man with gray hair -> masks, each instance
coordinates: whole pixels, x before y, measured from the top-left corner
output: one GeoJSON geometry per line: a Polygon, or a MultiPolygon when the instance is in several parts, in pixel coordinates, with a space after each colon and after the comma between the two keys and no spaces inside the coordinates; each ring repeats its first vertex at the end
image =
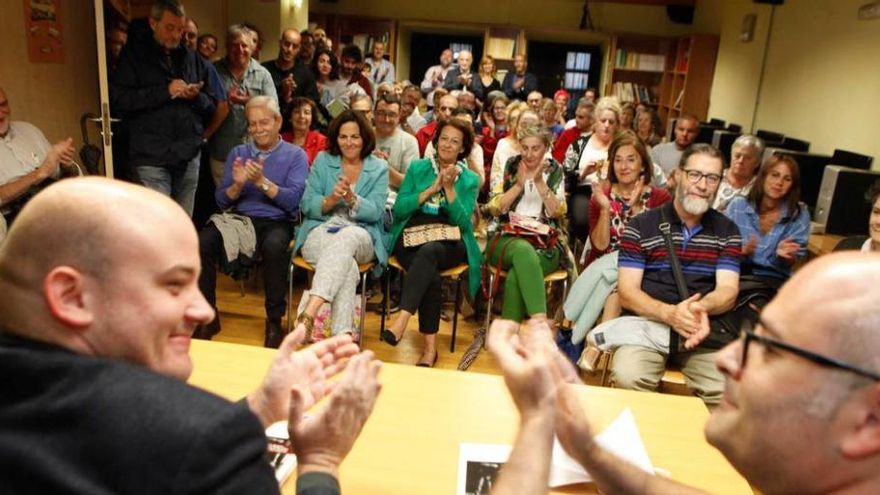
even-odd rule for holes
{"type": "Polygon", "coordinates": [[[229,113],[223,123],[209,142],[209,149],[211,156],[211,170],[215,184],[219,184],[229,152],[237,145],[245,143],[247,139],[247,120],[244,107],[252,96],[266,95],[278,101],[278,97],[272,77],[269,71],[253,58],[254,39],[250,29],[242,25],[237,24],[229,27],[226,38],[227,56],[214,64],[224,83],[229,102],[229,113]]]}
{"type": "Polygon", "coordinates": [[[458,65],[448,72],[444,81],[443,87],[449,91],[458,90],[464,90],[474,93],[475,97],[482,100],[483,96],[482,91],[482,84],[478,75],[472,70],[473,56],[471,52],[463,49],[458,56],[458,65]]]}
{"type": "MultiPolygon", "coordinates": [[[[198,236],[202,265],[199,286],[209,303],[216,308],[216,273],[218,266],[231,272],[230,265],[239,261],[241,254],[260,257],[264,282],[266,318],[264,346],[278,348],[284,336],[280,321],[285,314],[286,268],[290,258],[287,252],[293,231],[293,225],[305,187],[309,167],[306,153],[299,147],[282,140],[279,133],[282,120],[277,101],[267,95],[251,97],[246,106],[247,126],[252,142],[236,146],[228,155],[222,179],[215,195],[218,207],[227,213],[214,215],[198,236]],[[251,226],[255,238],[230,227],[232,221],[243,221],[251,226]],[[231,243],[240,247],[231,257],[228,247],[231,243]],[[243,242],[244,238],[252,241],[246,247],[243,242]],[[237,215],[233,220],[230,209],[237,215]]],[[[213,321],[197,330],[196,337],[209,339],[221,330],[219,314],[213,321]]]]}
{"type": "Polygon", "coordinates": [[[134,21],[129,30],[129,40],[124,49],[112,78],[110,90],[111,104],[127,121],[131,130],[129,146],[130,164],[144,185],[174,198],[191,215],[198,181],[201,143],[210,135],[204,123],[214,117],[219,102],[226,100],[226,95],[211,76],[207,61],[181,44],[186,21],[185,9],[177,0],[158,0],[153,5],[147,25],[134,21]]]}
{"type": "Polygon", "coordinates": [[[56,179],[66,176],[76,175],[80,172],[74,160],[75,152],[72,138],[68,138],[51,145],[43,133],[35,126],[27,122],[11,120],[11,105],[4,89],[0,86],[0,213],[2,213],[2,231],[0,237],[1,242],[7,224],[11,224],[15,217],[27,201],[41,189],[56,179]]]}

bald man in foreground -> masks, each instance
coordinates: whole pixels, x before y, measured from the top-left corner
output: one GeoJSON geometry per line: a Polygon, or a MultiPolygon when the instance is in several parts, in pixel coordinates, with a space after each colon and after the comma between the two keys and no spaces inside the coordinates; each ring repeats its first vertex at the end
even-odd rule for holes
{"type": "MultiPolygon", "coordinates": [[[[798,271],[763,311],[756,329],[744,329],[741,337],[720,351],[715,362],[726,378],[725,394],[704,428],[707,441],[720,450],[757,491],[766,494],[849,493],[880,493],[880,283],[880,255],[848,252],[823,256],[798,271]]],[[[497,320],[489,334],[489,346],[498,361],[522,418],[520,435],[492,493],[496,495],[546,493],[553,431],[567,452],[589,471],[602,493],[625,494],[667,493],[686,494],[702,492],[669,479],[645,473],[597,445],[578,399],[568,382],[572,376],[571,365],[560,358],[548,339],[516,338],[517,325],[497,320]]]]}
{"type": "Polygon", "coordinates": [[[369,352],[359,353],[349,337],[334,338],[294,353],[305,334],[299,328],[283,342],[260,387],[236,404],[185,384],[193,368],[188,352],[193,329],[213,319],[213,312],[197,287],[200,264],[196,232],[184,211],[167,197],[142,187],[96,177],[61,181],[34,197],[20,214],[0,252],[0,444],[0,485],[4,493],[278,493],[279,486],[264,456],[267,447],[264,427],[287,418],[298,461],[297,493],[338,493],[337,469],[369,415],[380,387],[378,379],[379,364],[369,352]],[[303,419],[303,413],[328,394],[327,405],[303,419]],[[344,369],[342,379],[332,387],[326,380],[344,369]]]}

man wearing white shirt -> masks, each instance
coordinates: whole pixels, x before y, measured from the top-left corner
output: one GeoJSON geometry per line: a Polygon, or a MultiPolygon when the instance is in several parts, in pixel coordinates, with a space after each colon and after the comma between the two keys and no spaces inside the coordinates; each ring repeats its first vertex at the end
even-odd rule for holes
{"type": "Polygon", "coordinates": [[[449,70],[450,70],[453,57],[453,53],[451,49],[446,49],[441,53],[440,60],[440,64],[432,66],[426,71],[424,78],[421,84],[421,90],[426,96],[427,106],[432,109],[434,105],[434,94],[435,90],[441,87],[449,70]]]}
{"type": "Polygon", "coordinates": [[[75,150],[72,139],[68,138],[51,145],[42,132],[30,123],[11,120],[11,108],[5,91],[0,86],[0,208],[6,221],[10,224],[28,197],[35,193],[39,186],[48,180],[78,174],[78,167],[74,162],[75,150]]]}
{"type": "Polygon", "coordinates": [[[400,110],[401,106],[400,100],[395,94],[387,94],[378,99],[375,108],[375,120],[376,146],[374,154],[388,161],[389,187],[392,191],[396,191],[402,182],[409,164],[414,160],[419,158],[418,142],[415,137],[401,129],[399,125],[400,110]]]}

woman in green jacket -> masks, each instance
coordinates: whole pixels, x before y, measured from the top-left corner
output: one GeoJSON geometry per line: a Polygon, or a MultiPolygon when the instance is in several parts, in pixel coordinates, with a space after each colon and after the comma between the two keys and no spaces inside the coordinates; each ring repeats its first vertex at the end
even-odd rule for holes
{"type": "MultiPolygon", "coordinates": [[[[524,128],[518,135],[523,153],[509,159],[505,167],[503,182],[498,184],[487,207],[491,214],[499,219],[502,225],[511,221],[511,214],[555,228],[566,213],[563,169],[556,160],[545,156],[550,144],[549,131],[536,126],[524,128]]],[[[558,268],[562,252],[561,241],[546,249],[537,249],[526,240],[515,235],[508,235],[502,227],[489,242],[486,251],[486,262],[508,272],[504,282],[503,318],[516,321],[548,318],[543,277],[558,268]]]]}
{"type": "Polygon", "coordinates": [[[431,368],[436,362],[438,354],[435,340],[439,327],[441,311],[441,272],[467,260],[469,267],[469,288],[471,295],[475,294],[480,282],[480,266],[481,254],[473,233],[472,214],[475,206],[479,177],[465,165],[464,161],[471,149],[475,135],[469,123],[454,118],[439,122],[432,141],[437,152],[435,157],[413,161],[408,168],[393,208],[394,220],[391,231],[391,245],[395,255],[406,271],[403,281],[400,311],[388,330],[384,330],[380,338],[387,343],[396,346],[402,337],[411,316],[418,310],[419,330],[425,337],[425,347],[417,365],[431,368]],[[446,233],[458,229],[461,240],[431,241],[407,247],[404,243],[404,230],[427,225],[431,225],[430,231],[439,232],[444,225],[446,233]]]}

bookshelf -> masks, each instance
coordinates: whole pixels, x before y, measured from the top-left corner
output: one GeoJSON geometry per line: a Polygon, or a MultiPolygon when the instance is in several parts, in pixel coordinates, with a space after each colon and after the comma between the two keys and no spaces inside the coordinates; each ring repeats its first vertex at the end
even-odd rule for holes
{"type": "Polygon", "coordinates": [[[385,19],[343,15],[334,15],[310,13],[309,18],[310,22],[314,22],[325,29],[327,36],[334,41],[334,50],[338,52],[338,47],[342,44],[357,44],[363,52],[365,60],[370,58],[373,39],[386,42],[386,55],[393,64],[395,60],[397,36],[396,22],[390,19],[385,19]]]}
{"type": "MultiPolygon", "coordinates": [[[[483,54],[491,55],[494,59],[497,71],[502,74],[507,72],[513,70],[513,60],[516,54],[525,54],[526,41],[524,30],[516,28],[506,27],[489,27],[485,30],[483,54]]],[[[479,60],[474,60],[475,67],[478,67],[479,60]]],[[[502,79],[503,75],[498,77],[502,79]]]]}
{"type": "Polygon", "coordinates": [[[612,37],[609,46],[609,62],[607,66],[605,94],[617,96],[621,101],[643,102],[655,108],[665,128],[667,121],[683,113],[692,113],[702,120],[706,118],[718,47],[718,37],[711,35],[691,35],[673,38],[635,35],[619,35],[612,37]]]}

